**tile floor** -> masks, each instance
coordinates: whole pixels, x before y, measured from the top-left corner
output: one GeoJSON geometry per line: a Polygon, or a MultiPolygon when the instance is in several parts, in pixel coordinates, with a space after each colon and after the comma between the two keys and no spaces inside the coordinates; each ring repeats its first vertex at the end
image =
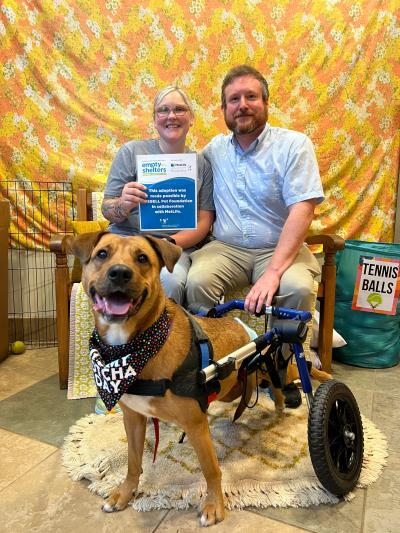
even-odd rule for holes
{"type": "MultiPolygon", "coordinates": [[[[93,412],[94,400],[67,401],[65,392],[58,389],[56,348],[39,350],[30,350],[21,355],[13,355],[0,364],[0,530],[5,533],[34,532],[131,532],[184,533],[199,529],[195,511],[161,511],[146,513],[136,513],[130,508],[121,513],[105,514],[100,511],[100,498],[87,491],[87,482],[72,482],[61,464],[60,448],[71,424],[86,414],[93,412]]],[[[249,509],[245,511],[228,512],[225,521],[213,527],[212,531],[233,533],[247,531],[291,533],[305,531],[323,533],[371,533],[376,532],[385,533],[400,532],[400,486],[398,481],[400,474],[400,427],[398,415],[400,408],[400,365],[392,369],[370,370],[357,368],[334,363],[334,377],[348,384],[357,398],[361,411],[374,422],[387,435],[389,446],[388,464],[379,480],[366,490],[357,490],[355,500],[332,506],[319,506],[306,509],[249,509]]]]}

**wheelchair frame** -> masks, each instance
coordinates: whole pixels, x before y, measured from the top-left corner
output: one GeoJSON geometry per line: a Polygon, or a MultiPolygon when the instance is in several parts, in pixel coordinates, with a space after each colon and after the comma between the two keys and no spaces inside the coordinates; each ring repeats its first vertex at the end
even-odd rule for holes
{"type": "MultiPolygon", "coordinates": [[[[340,497],[352,490],[358,481],[362,465],[364,444],[362,423],[359,409],[353,394],[345,384],[332,379],[321,384],[314,393],[302,345],[307,333],[307,322],[311,320],[311,312],[272,306],[263,306],[260,315],[269,315],[275,318],[274,324],[271,330],[259,336],[252,341],[218,361],[212,361],[199,372],[198,381],[203,384],[217,380],[223,380],[232,372],[244,365],[249,373],[264,367],[268,371],[273,385],[278,388],[282,388],[277,371],[277,354],[283,343],[289,343],[297,365],[302,388],[306,398],[309,411],[308,426],[308,443],[311,460],[316,474],[323,487],[335,495],[340,497]]],[[[233,300],[198,313],[198,316],[218,318],[235,309],[244,310],[244,300],[233,300]]],[[[291,356],[282,363],[287,366],[291,356]]]]}

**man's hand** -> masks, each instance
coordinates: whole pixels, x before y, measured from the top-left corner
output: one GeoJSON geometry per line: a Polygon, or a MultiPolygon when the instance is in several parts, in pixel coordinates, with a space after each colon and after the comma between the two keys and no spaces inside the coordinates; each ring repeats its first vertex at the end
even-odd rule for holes
{"type": "Polygon", "coordinates": [[[246,297],[244,307],[249,313],[260,312],[263,304],[269,307],[272,303],[273,298],[278,289],[280,281],[280,276],[275,270],[268,268],[263,275],[255,283],[246,297]]]}
{"type": "Polygon", "coordinates": [[[285,223],[278,242],[270,262],[267,267],[265,272],[256,282],[248,294],[245,301],[245,309],[252,313],[260,311],[263,304],[270,307],[274,296],[278,289],[282,275],[290,267],[299,251],[304,241],[305,236],[313,218],[315,204],[315,200],[311,199],[296,203],[289,207],[289,215],[285,223]]]}

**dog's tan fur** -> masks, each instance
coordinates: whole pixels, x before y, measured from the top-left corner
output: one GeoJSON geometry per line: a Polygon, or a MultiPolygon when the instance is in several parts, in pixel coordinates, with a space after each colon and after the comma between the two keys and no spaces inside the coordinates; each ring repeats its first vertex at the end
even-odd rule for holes
{"type": "MultiPolygon", "coordinates": [[[[146,296],[136,312],[122,321],[107,320],[101,313],[94,311],[96,326],[103,341],[109,344],[124,344],[151,326],[166,308],[172,320],[171,332],[164,346],[145,366],[140,377],[147,380],[170,379],[187,355],[191,342],[189,321],[184,311],[172,301],[167,299],[162,289],[159,274],[164,264],[171,273],[181,253],[180,248],[164,240],[147,237],[121,237],[108,233],[100,232],[81,235],[69,241],[70,251],[80,258],[83,266],[82,281],[87,295],[93,288],[102,295],[107,289],[107,274],[111,266],[121,264],[129,267],[133,274],[129,284],[130,297],[135,300],[146,291],[146,296]]],[[[123,483],[112,491],[102,509],[109,512],[124,509],[137,491],[141,472],[147,417],[151,416],[180,426],[186,434],[197,454],[207,485],[207,496],[201,510],[200,524],[208,526],[224,519],[224,505],[221,487],[221,474],[208,426],[207,415],[203,413],[195,399],[174,395],[169,389],[164,397],[150,397],[124,394],[120,400],[128,442],[128,473],[123,483]]],[[[212,342],[215,359],[219,359],[249,342],[248,336],[240,324],[232,318],[210,319],[196,317],[212,342]]],[[[218,400],[230,401],[242,394],[242,387],[235,372],[222,381],[218,400]]],[[[251,395],[255,378],[253,374],[247,389],[247,396],[251,395]]],[[[283,396],[278,392],[278,407],[283,405],[283,396]]]]}

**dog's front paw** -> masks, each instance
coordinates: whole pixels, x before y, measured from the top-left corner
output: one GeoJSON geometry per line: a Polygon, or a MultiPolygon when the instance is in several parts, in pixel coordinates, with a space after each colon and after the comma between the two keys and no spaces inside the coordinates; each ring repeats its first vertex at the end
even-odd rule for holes
{"type": "Polygon", "coordinates": [[[131,491],[124,491],[119,488],[114,490],[103,505],[102,510],[107,513],[110,513],[124,510],[127,506],[129,502],[132,498],[134,493],[131,491]]]}
{"type": "Polygon", "coordinates": [[[102,511],[107,513],[111,513],[122,510],[124,509],[118,508],[117,509],[116,505],[113,505],[107,502],[105,503],[104,503],[102,507],[102,511]]]}
{"type": "Polygon", "coordinates": [[[220,521],[224,520],[225,514],[224,508],[223,504],[216,505],[211,503],[206,502],[200,512],[200,526],[207,527],[213,525],[220,521]]]}

